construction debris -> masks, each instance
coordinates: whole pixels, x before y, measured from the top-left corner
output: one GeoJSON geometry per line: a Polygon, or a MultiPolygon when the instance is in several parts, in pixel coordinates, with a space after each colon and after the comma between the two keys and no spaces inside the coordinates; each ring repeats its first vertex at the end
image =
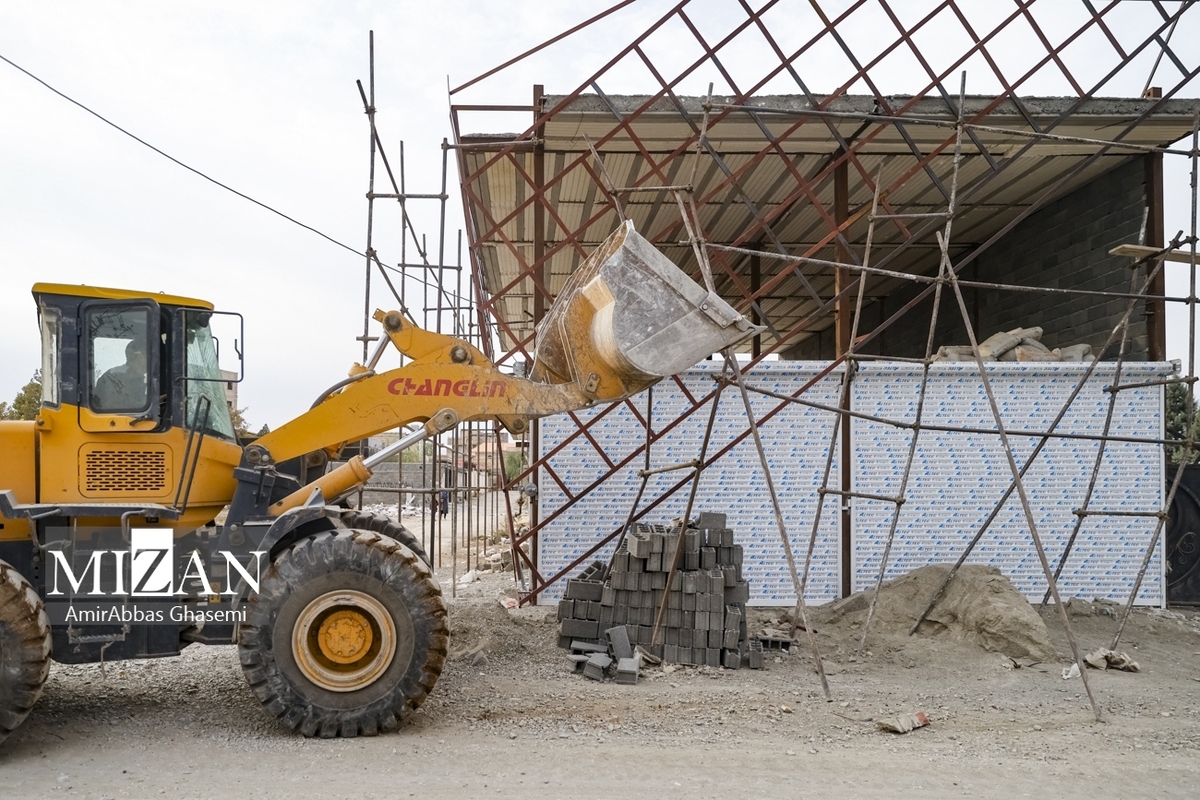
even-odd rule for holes
{"type": "Polygon", "coordinates": [[[1117,652],[1101,647],[1085,656],[1084,660],[1088,667],[1100,670],[1114,669],[1131,672],[1140,672],[1140,665],[1125,652],[1117,652]]]}
{"type": "Polygon", "coordinates": [[[881,731],[905,734],[915,729],[929,725],[930,721],[927,715],[923,712],[916,713],[892,718],[877,720],[876,725],[877,729],[881,731]]]}
{"type": "MultiPolygon", "coordinates": [[[[1090,344],[1082,343],[1060,348],[1050,349],[1040,342],[1044,330],[1040,327],[1014,329],[1006,332],[996,333],[979,344],[979,356],[985,361],[1020,362],[1057,361],[1082,361],[1091,359],[1092,351],[1090,344]]],[[[933,361],[975,361],[974,351],[970,345],[940,346],[933,361]]]]}
{"type": "Polygon", "coordinates": [[[680,539],[678,526],[636,524],[613,557],[612,569],[598,561],[568,582],[564,598],[559,604],[560,646],[574,650],[579,641],[600,642],[603,635],[617,660],[633,657],[632,644],[664,662],[735,669],[744,665],[762,669],[762,641],[748,641],[745,607],[749,597],[749,584],[741,577],[742,547],[736,544],[724,514],[702,513],[696,523],[683,531],[681,554],[676,551],[680,539]],[[651,642],[657,615],[665,593],[667,601],[658,643],[651,642]],[[668,589],[668,577],[678,559],[678,566],[668,589]]]}

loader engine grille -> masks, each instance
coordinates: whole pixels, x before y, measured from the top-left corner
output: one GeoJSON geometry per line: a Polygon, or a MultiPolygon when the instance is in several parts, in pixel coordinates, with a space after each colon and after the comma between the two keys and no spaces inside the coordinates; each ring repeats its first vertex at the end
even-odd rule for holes
{"type": "Polygon", "coordinates": [[[169,490],[169,451],[165,448],[105,448],[85,449],[83,453],[83,473],[81,477],[81,494],[88,496],[139,495],[162,495],[169,490]]]}

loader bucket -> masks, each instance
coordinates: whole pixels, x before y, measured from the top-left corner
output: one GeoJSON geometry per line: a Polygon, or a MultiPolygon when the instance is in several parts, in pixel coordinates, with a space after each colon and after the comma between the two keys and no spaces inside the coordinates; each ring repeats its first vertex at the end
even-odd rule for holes
{"type": "Polygon", "coordinates": [[[699,286],[626,222],[586,258],[567,283],[537,329],[536,357],[528,378],[541,383],[577,383],[584,393],[597,400],[616,400],[639,392],[662,378],[686,370],[706,357],[761,331],[718,296],[699,286]]]}

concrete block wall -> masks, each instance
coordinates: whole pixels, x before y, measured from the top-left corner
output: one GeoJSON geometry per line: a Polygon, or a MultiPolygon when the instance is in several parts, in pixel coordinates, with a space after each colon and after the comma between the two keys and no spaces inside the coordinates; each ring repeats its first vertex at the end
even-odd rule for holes
{"type": "MultiPolygon", "coordinates": [[[[1126,292],[1130,291],[1130,259],[1108,256],[1108,250],[1121,243],[1139,243],[1146,207],[1145,165],[1142,157],[1131,157],[1127,162],[1030,215],[959,273],[963,279],[1032,286],[1126,292]]],[[[1086,342],[1099,349],[1126,309],[1125,300],[964,288],[964,298],[980,341],[997,332],[1019,327],[1041,326],[1044,330],[1043,342],[1051,348],[1086,342]]],[[[923,357],[933,299],[927,298],[888,329],[864,352],[902,357],[923,357]]],[[[934,346],[969,344],[953,293],[944,291],[934,346]]],[[[913,284],[865,308],[859,330],[866,333],[917,295],[924,286],[913,284]]],[[[832,359],[834,355],[833,326],[786,351],[788,359],[832,359]]],[[[1149,353],[1144,303],[1138,303],[1131,318],[1130,340],[1125,353],[1130,360],[1146,360],[1149,353]]],[[[1106,357],[1115,359],[1115,347],[1106,357]]]]}

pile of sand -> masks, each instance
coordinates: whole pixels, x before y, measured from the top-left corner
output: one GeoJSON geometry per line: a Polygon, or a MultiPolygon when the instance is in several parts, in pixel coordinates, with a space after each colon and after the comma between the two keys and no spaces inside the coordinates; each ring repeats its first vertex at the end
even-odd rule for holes
{"type": "MultiPolygon", "coordinates": [[[[920,635],[947,635],[1014,658],[1029,658],[1038,661],[1056,661],[1060,658],[1041,617],[998,569],[976,565],[964,565],[947,588],[944,595],[916,632],[920,635]]],[[[923,567],[882,585],[871,627],[872,632],[906,634],[951,569],[949,564],[923,567]]],[[[816,627],[861,625],[865,621],[871,593],[866,590],[811,610],[816,627]]]]}

